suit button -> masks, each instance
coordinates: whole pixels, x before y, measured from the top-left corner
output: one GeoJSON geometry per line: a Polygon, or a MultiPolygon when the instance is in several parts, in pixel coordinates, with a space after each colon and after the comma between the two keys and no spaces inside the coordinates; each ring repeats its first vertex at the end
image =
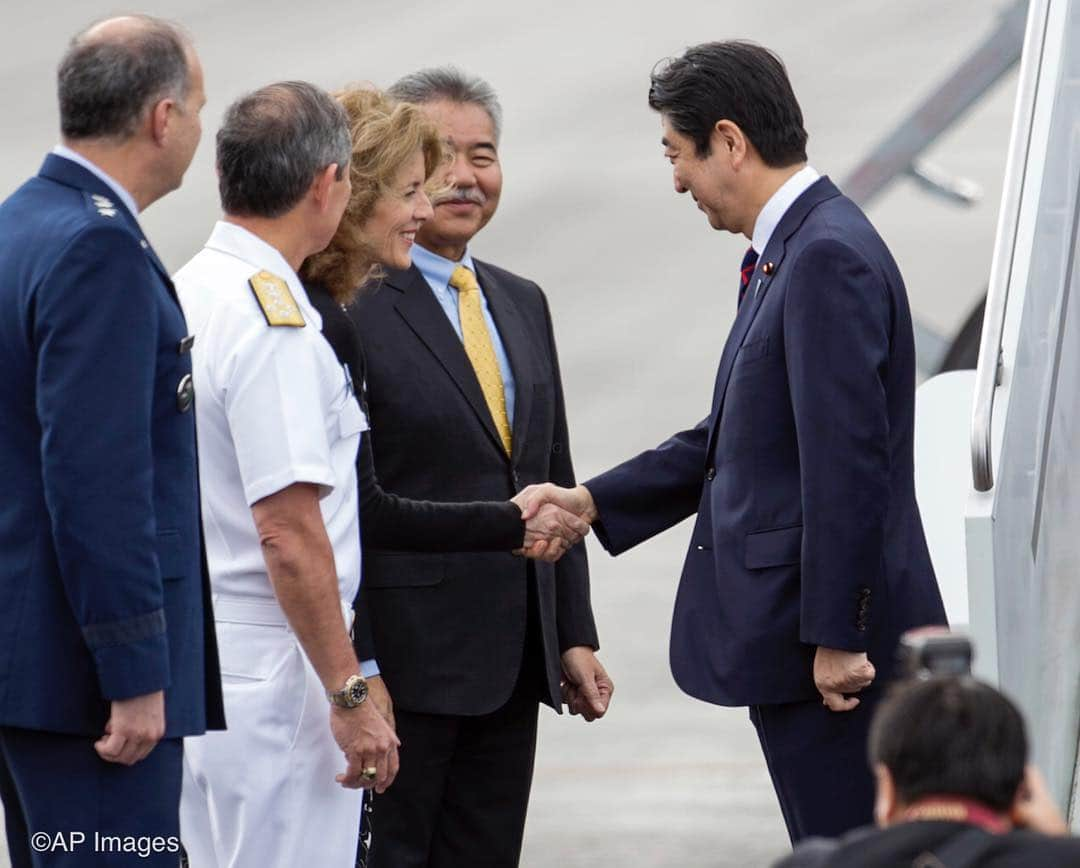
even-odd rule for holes
{"type": "Polygon", "coordinates": [[[512,471],[512,480],[515,491],[520,490],[522,486],[521,486],[519,477],[516,471],[512,471]]]}
{"type": "Polygon", "coordinates": [[[176,393],[177,397],[177,407],[180,413],[185,413],[190,410],[194,400],[194,391],[192,378],[191,374],[185,374],[178,385],[176,393]]]}
{"type": "Polygon", "coordinates": [[[716,475],[716,471],[714,467],[710,467],[706,470],[705,477],[706,481],[713,481],[716,475]]]}

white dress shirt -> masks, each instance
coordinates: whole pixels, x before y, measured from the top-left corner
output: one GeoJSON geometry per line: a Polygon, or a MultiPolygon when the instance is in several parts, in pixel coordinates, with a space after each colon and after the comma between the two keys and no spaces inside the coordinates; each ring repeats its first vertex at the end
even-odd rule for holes
{"type": "Polygon", "coordinates": [[[764,253],[765,248],[777,226],[787,211],[802,194],[821,177],[813,167],[806,165],[789,178],[770,198],[760,212],[754,226],[751,244],[754,250],[760,255],[764,253]]]}

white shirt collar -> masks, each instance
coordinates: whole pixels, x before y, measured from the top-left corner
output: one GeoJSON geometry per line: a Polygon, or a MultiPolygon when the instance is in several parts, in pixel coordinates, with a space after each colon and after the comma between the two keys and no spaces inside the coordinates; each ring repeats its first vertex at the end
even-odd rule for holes
{"type": "Polygon", "coordinates": [[[63,158],[74,162],[93,174],[112,190],[134,217],[138,218],[139,210],[135,201],[131,194],[117,181],[91,161],[75,151],[62,144],[58,144],[53,148],[52,153],[63,158]]]}
{"type": "Polygon", "coordinates": [[[755,223],[751,243],[754,250],[761,256],[780,221],[795,201],[821,177],[811,165],[806,165],[790,177],[770,198],[760,212],[755,223]]]}
{"type": "Polygon", "coordinates": [[[300,279],[277,249],[245,228],[227,221],[218,220],[204,247],[230,255],[249,264],[254,268],[268,271],[285,281],[298,304],[303,308],[305,317],[313,320],[321,329],[321,317],[312,305],[300,279]]]}

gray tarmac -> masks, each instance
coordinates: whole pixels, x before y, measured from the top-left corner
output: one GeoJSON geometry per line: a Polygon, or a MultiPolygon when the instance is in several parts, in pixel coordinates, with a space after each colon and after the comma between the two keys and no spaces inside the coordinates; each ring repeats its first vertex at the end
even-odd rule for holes
{"type": "MultiPolygon", "coordinates": [[[[735,309],[735,275],[747,240],[711,231],[690,200],[675,195],[659,143],[660,125],[645,103],[649,71],[657,60],[703,40],[742,37],[765,43],[784,57],[807,119],[812,165],[838,180],[988,32],[1002,3],[983,0],[830,0],[819,3],[767,0],[751,5],[715,0],[637,4],[600,0],[590,3],[324,1],[316,4],[262,0],[147,2],[140,8],[184,23],[193,34],[205,67],[208,93],[204,139],[183,188],[145,213],[144,228],[167,264],[176,269],[200,247],[218,214],[213,173],[213,134],[226,104],[242,92],[276,79],[305,78],[331,88],[352,80],[385,85],[416,67],[450,62],[485,76],[497,87],[506,109],[502,154],[506,181],[500,213],[474,244],[473,253],[536,279],[550,296],[559,344],[577,469],[583,479],[697,421],[706,414],[716,362],[735,309]]],[[[544,711],[523,866],[672,867],[767,865],[787,849],[782,823],[746,709],[718,709],[687,697],[674,686],[666,663],[670,612],[690,526],[684,524],[614,560],[590,540],[593,597],[606,664],[617,685],[608,718],[593,724],[544,711]]],[[[1002,83],[929,152],[930,159],[981,184],[986,196],[970,210],[936,200],[902,179],[869,210],[905,273],[915,314],[924,324],[947,335],[956,331],[986,286],[1016,75],[1002,83]]],[[[89,21],[114,12],[111,2],[42,0],[32,4],[5,4],[0,50],[0,197],[33,172],[57,138],[53,71],[70,35],[89,21]]]]}

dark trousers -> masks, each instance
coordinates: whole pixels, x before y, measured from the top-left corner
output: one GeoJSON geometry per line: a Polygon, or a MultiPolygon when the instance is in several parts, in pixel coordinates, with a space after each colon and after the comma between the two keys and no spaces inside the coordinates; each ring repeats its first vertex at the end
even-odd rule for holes
{"type": "Polygon", "coordinates": [[[400,772],[387,792],[374,796],[372,808],[372,841],[368,865],[372,868],[507,868],[518,865],[534,765],[538,704],[535,693],[518,689],[508,703],[492,714],[472,717],[419,714],[406,711],[396,712],[397,733],[402,742],[400,772]]]}
{"type": "Polygon", "coordinates": [[[474,716],[426,714],[395,709],[397,735],[402,742],[399,773],[389,790],[372,798],[372,834],[367,868],[512,868],[518,866],[534,766],[539,698],[543,663],[535,585],[530,575],[529,602],[522,666],[512,696],[501,708],[489,714],[474,716]]]}
{"type": "Polygon", "coordinates": [[[9,776],[4,792],[5,809],[17,817],[15,826],[8,820],[8,831],[22,837],[8,840],[14,868],[31,865],[35,868],[83,868],[131,868],[144,865],[153,868],[175,868],[179,861],[179,803],[182,775],[182,739],[171,739],[160,742],[147,758],[131,767],[103,761],[96,753],[91,738],[6,727],[0,729],[0,751],[9,776]]]}
{"type": "Polygon", "coordinates": [[[875,788],[867,757],[867,740],[869,724],[881,690],[861,692],[859,706],[851,712],[831,712],[820,700],[776,705],[750,706],[750,717],[756,728],[791,841],[795,843],[808,836],[836,837],[857,827],[872,824],[875,788]]]}

